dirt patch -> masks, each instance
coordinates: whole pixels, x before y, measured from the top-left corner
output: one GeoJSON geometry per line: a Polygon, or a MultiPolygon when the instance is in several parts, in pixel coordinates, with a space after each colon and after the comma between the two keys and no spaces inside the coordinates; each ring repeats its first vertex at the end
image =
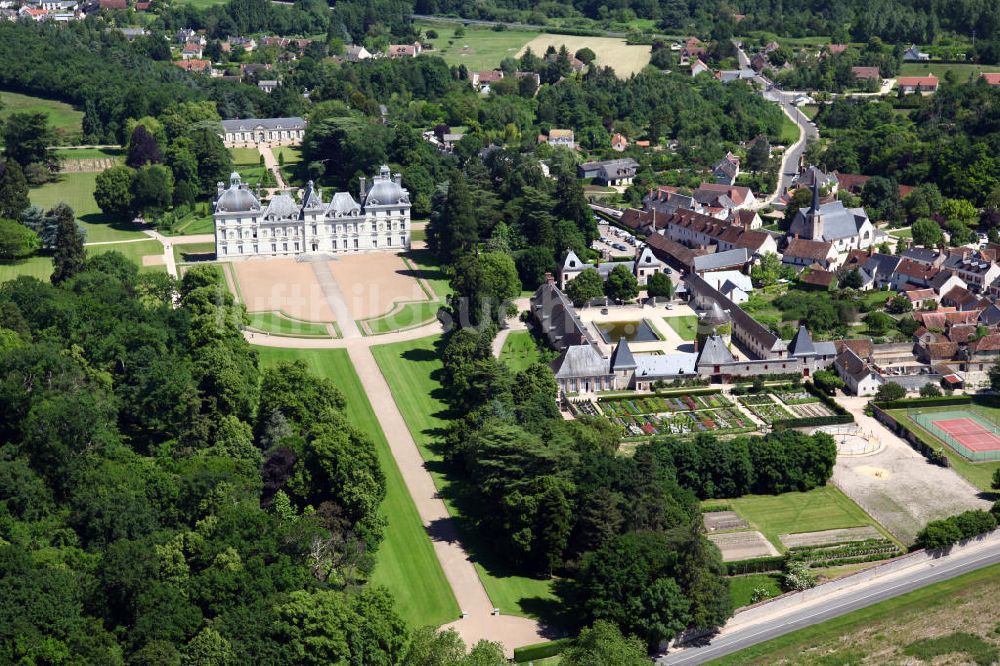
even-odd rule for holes
{"type": "Polygon", "coordinates": [[[779,539],[786,548],[829,545],[848,542],[882,538],[882,534],[875,528],[871,526],[849,528],[779,535],[779,539]]]}
{"type": "Polygon", "coordinates": [[[293,259],[276,258],[232,262],[243,299],[249,312],[265,312],[282,311],[290,317],[306,321],[332,321],[334,317],[314,273],[313,265],[306,262],[298,262],[293,259]]]}
{"type": "Polygon", "coordinates": [[[703,517],[705,528],[708,532],[714,532],[728,530],[736,530],[749,528],[749,524],[741,518],[734,511],[704,512],[703,517]]]}
{"type": "Polygon", "coordinates": [[[707,537],[719,547],[724,562],[738,561],[760,557],[775,556],[780,555],[776,548],[758,531],[743,531],[719,534],[711,534],[707,537]]]}
{"type": "Polygon", "coordinates": [[[577,36],[542,34],[532,40],[518,53],[518,57],[529,48],[537,55],[543,55],[550,45],[558,49],[564,44],[571,54],[584,47],[592,49],[597,56],[595,62],[600,67],[611,66],[620,79],[638,72],[650,62],[651,50],[650,45],[627,45],[623,39],[604,37],[577,36]]]}
{"type": "Polygon", "coordinates": [[[165,259],[164,255],[160,254],[158,255],[146,255],[142,257],[142,266],[150,266],[165,265],[165,259]]]}
{"type": "Polygon", "coordinates": [[[357,320],[378,317],[391,311],[397,302],[412,301],[428,301],[427,295],[399,255],[392,253],[370,253],[358,255],[348,255],[329,261],[330,270],[342,292],[351,315],[357,320]]]}
{"type": "Polygon", "coordinates": [[[874,467],[867,465],[861,465],[854,469],[856,473],[878,480],[887,480],[891,478],[891,473],[885,469],[874,467]]]}

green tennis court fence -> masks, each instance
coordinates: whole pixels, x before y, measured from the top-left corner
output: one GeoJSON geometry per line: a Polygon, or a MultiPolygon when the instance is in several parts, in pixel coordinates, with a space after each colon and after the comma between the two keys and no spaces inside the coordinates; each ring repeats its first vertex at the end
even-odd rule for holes
{"type": "Polygon", "coordinates": [[[941,407],[907,408],[907,415],[909,419],[971,461],[979,462],[1000,460],[1000,450],[988,451],[973,451],[956,440],[948,433],[936,425],[935,421],[958,419],[971,419],[980,425],[986,430],[1000,437],[1000,425],[993,418],[992,414],[984,408],[971,404],[959,409],[952,407],[941,407]]]}

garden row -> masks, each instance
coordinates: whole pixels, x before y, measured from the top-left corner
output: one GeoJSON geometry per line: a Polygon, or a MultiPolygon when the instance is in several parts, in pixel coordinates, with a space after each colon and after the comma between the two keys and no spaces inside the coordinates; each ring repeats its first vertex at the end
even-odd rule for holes
{"type": "Polygon", "coordinates": [[[731,402],[720,393],[712,393],[700,395],[645,395],[626,398],[613,398],[599,399],[598,403],[604,414],[610,417],[615,416],[628,416],[697,411],[731,406],[731,402]]]}
{"type": "Polygon", "coordinates": [[[799,561],[807,563],[809,567],[816,568],[877,561],[891,558],[903,553],[899,547],[889,539],[883,538],[878,538],[815,546],[802,546],[789,549],[789,558],[793,561],[799,561]]]}
{"type": "Polygon", "coordinates": [[[683,435],[704,432],[727,433],[752,431],[755,425],[736,409],[731,407],[722,407],[717,409],[703,410],[692,412],[675,412],[663,415],[651,414],[631,414],[613,415],[606,417],[613,423],[623,428],[627,437],[639,437],[659,435],[683,435]]]}

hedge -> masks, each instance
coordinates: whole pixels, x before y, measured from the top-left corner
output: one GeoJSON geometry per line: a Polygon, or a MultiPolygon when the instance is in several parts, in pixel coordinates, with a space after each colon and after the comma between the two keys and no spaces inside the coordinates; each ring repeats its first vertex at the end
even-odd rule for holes
{"type": "Polygon", "coordinates": [[[737,575],[775,571],[780,571],[784,569],[789,559],[787,555],[781,555],[777,556],[769,556],[725,563],[728,575],[737,575]]]}
{"type": "Polygon", "coordinates": [[[550,641],[526,646],[514,649],[514,658],[515,662],[520,663],[555,656],[561,653],[571,646],[573,638],[563,638],[550,641]]]}
{"type": "Polygon", "coordinates": [[[920,398],[914,398],[883,402],[872,402],[878,407],[884,410],[893,409],[903,409],[911,407],[920,407],[949,406],[959,404],[968,404],[973,402],[972,396],[962,395],[955,396],[947,396],[920,398]]]}

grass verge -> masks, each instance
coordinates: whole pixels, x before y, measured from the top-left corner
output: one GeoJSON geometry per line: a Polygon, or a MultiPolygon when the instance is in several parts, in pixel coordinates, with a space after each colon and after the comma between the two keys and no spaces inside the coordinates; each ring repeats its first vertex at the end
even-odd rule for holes
{"type": "Polygon", "coordinates": [[[255,312],[248,315],[251,327],[260,331],[279,336],[293,336],[330,338],[325,323],[309,322],[293,319],[279,312],[255,312]]]}
{"type": "Polygon", "coordinates": [[[258,347],[262,365],[267,366],[283,361],[304,360],[312,372],[330,379],[344,394],[347,404],[346,412],[352,424],[370,435],[375,445],[387,481],[387,493],[381,509],[388,520],[385,538],[376,556],[377,564],[371,582],[387,587],[396,599],[396,609],[411,626],[438,625],[457,619],[459,608],[434,552],[433,547],[389,448],[388,443],[346,351],[341,349],[306,350],[258,347]]]}
{"type": "MultiPolygon", "coordinates": [[[[764,664],[824,664],[903,663],[907,661],[904,650],[926,638],[939,638],[958,627],[981,638],[987,635],[995,647],[1000,640],[997,634],[996,582],[1000,577],[1000,565],[993,565],[952,579],[925,587],[734,653],[710,663],[716,666],[738,666],[764,664]],[[878,654],[872,662],[867,657],[878,654]]],[[[939,663],[967,663],[964,659],[939,663]]]]}
{"type": "Polygon", "coordinates": [[[697,324],[698,318],[693,316],[665,317],[663,319],[684,341],[693,341],[696,337],[697,324]]]}
{"type": "Polygon", "coordinates": [[[768,574],[754,574],[742,576],[729,577],[730,596],[736,609],[753,604],[752,598],[754,590],[761,588],[766,590],[772,598],[781,595],[780,577],[778,574],[772,573],[768,574]]]}

